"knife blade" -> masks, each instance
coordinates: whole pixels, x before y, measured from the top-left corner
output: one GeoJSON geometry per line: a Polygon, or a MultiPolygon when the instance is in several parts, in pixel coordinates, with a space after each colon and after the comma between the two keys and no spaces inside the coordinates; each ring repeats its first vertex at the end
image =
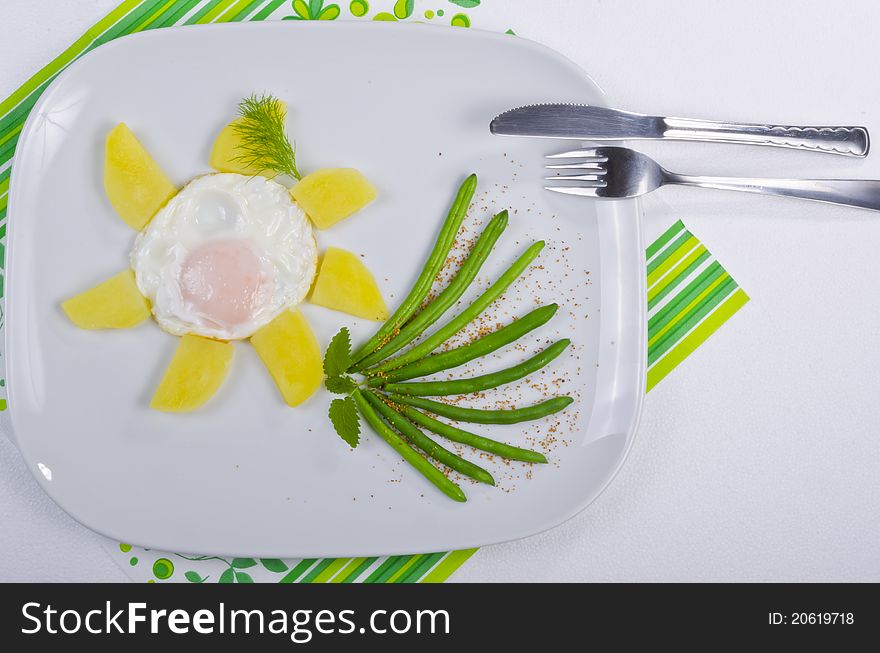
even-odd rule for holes
{"type": "Polygon", "coordinates": [[[642,139],[670,139],[763,145],[793,148],[848,156],[865,157],[869,151],[870,141],[867,128],[859,126],[796,126],[723,122],[647,115],[593,105],[579,104],[552,103],[523,106],[501,113],[490,122],[490,132],[499,135],[592,140],[596,141],[642,139]]]}

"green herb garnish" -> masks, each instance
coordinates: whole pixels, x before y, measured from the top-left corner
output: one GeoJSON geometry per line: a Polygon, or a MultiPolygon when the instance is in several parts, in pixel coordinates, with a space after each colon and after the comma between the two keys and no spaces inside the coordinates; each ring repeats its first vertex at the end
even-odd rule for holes
{"type": "MultiPolygon", "coordinates": [[[[323,362],[323,368],[325,375],[325,387],[330,393],[349,395],[359,386],[345,371],[351,365],[351,342],[349,330],[344,327],[331,339],[326,351],[323,362]]],[[[350,395],[342,399],[335,399],[331,402],[329,410],[329,417],[338,435],[353,448],[357,447],[359,441],[360,427],[360,419],[354,402],[350,395]]]]}
{"type": "Polygon", "coordinates": [[[348,376],[344,375],[342,376],[325,377],[325,386],[329,392],[336,394],[348,394],[358,388],[358,384],[348,376]]]}
{"type": "Polygon", "coordinates": [[[360,426],[360,419],[355,402],[351,396],[346,396],[348,397],[335,399],[330,403],[329,412],[329,417],[334,428],[341,438],[352,448],[356,448],[359,444],[360,426]]]}
{"type": "Polygon", "coordinates": [[[239,150],[243,153],[235,158],[249,169],[269,171],[301,179],[296,162],[296,149],[285,133],[286,108],[278,98],[268,95],[253,95],[240,101],[238,109],[240,117],[234,124],[234,132],[240,137],[239,150]]]}
{"type": "Polygon", "coordinates": [[[329,378],[338,377],[344,374],[351,363],[351,357],[350,352],[351,346],[351,342],[349,330],[344,326],[331,340],[325,353],[323,364],[324,373],[329,378]]]}

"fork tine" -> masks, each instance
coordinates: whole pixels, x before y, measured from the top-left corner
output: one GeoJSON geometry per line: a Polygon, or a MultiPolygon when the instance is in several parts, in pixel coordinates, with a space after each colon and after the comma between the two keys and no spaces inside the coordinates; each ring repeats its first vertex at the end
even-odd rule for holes
{"type": "Polygon", "coordinates": [[[600,186],[584,187],[586,186],[571,186],[559,187],[545,186],[544,188],[549,191],[565,194],[586,197],[598,197],[597,192],[600,186]]]}
{"type": "Polygon", "coordinates": [[[578,163],[558,164],[552,164],[544,166],[546,169],[575,170],[595,170],[605,172],[605,167],[603,164],[607,162],[607,159],[603,160],[597,160],[578,163]]]}
{"type": "Polygon", "coordinates": [[[597,148],[581,148],[583,149],[572,150],[554,154],[546,155],[546,158],[574,158],[591,157],[597,155],[597,148]]]}
{"type": "Polygon", "coordinates": [[[577,181],[600,182],[604,182],[603,176],[604,172],[600,174],[590,174],[568,175],[558,175],[545,177],[544,180],[551,181],[577,181]]]}
{"type": "MultiPolygon", "coordinates": [[[[603,155],[596,154],[594,155],[583,155],[577,158],[581,158],[583,163],[603,163],[608,161],[608,157],[603,155]]],[[[573,163],[568,163],[564,164],[560,163],[561,164],[548,164],[548,168],[552,165],[576,165],[573,163]]],[[[552,158],[551,156],[546,158],[552,158]]]]}

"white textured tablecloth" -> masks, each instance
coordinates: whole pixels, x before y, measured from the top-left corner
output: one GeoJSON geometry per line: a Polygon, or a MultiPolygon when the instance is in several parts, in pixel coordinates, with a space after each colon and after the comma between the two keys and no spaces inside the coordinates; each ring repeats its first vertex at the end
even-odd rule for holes
{"type": "MultiPolygon", "coordinates": [[[[753,300],[647,396],[641,428],[628,463],[606,493],[586,512],[550,532],[521,541],[482,549],[453,577],[457,581],[730,580],[880,580],[880,378],[880,255],[880,214],[784,200],[687,189],[665,189],[647,201],[646,231],[650,240],[680,216],[748,292],[753,300]]],[[[880,135],[880,86],[876,82],[880,4],[866,0],[835,3],[743,0],[737,2],[598,0],[483,0],[478,26],[507,29],[555,48],[584,67],[618,107],[662,114],[737,120],[781,120],[804,124],[864,124],[880,135]]],[[[12,444],[0,436],[0,581],[118,581],[127,578],[104,552],[100,538],[71,520],[37,487],[12,444]]],[[[115,0],[0,0],[0,97],[5,97],[117,4],[115,0]]],[[[642,147],[672,169],[695,173],[794,176],[880,176],[880,154],[863,161],[755,148],[686,144],[653,144],[642,147]]]]}

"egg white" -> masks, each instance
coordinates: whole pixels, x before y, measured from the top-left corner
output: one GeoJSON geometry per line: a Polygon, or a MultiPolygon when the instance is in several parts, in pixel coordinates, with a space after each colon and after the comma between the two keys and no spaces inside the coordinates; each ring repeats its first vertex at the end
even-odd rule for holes
{"type": "Polygon", "coordinates": [[[160,327],[175,335],[193,334],[227,340],[247,338],[282,312],[301,303],[310,289],[317,267],[317,249],[311,223],[300,207],[291,199],[288,189],[278,183],[259,176],[252,177],[225,173],[205,175],[190,182],[160,210],[136,240],[130,256],[138,287],[150,301],[153,314],[160,327]],[[233,326],[214,323],[185,300],[181,288],[181,271],[189,252],[214,239],[239,239],[257,254],[266,276],[274,280],[273,288],[261,295],[249,319],[233,326]]]}

